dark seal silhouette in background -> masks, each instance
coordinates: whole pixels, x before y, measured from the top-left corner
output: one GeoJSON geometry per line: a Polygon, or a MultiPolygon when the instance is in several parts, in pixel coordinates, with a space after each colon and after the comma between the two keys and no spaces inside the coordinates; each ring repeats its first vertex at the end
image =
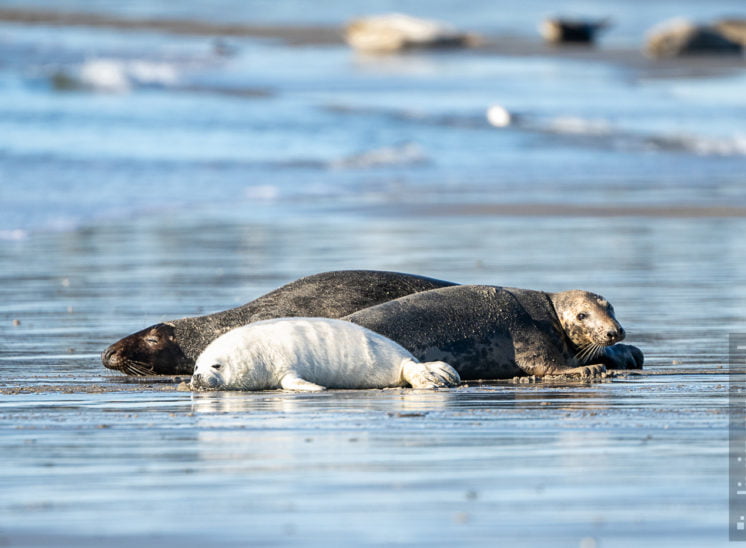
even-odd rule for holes
{"type": "Polygon", "coordinates": [[[409,274],[383,271],[351,270],[326,272],[305,277],[285,285],[240,307],[208,315],[183,318],[153,325],[130,335],[109,346],[102,354],[102,362],[105,367],[130,375],[161,375],[192,374],[196,359],[209,343],[230,329],[261,320],[285,317],[311,317],[340,318],[356,311],[413,293],[455,285],[451,282],[409,274]]]}

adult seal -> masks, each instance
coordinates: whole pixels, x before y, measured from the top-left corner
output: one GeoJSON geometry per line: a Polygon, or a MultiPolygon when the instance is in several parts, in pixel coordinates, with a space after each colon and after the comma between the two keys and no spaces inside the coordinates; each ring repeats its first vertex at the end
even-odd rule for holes
{"type": "Polygon", "coordinates": [[[616,344],[625,337],[625,331],[615,318],[613,307],[601,296],[584,291],[575,290],[556,293],[481,285],[459,285],[410,295],[356,312],[343,318],[373,330],[399,343],[421,361],[443,360],[453,366],[463,379],[504,379],[519,376],[573,375],[592,376],[602,372],[605,367],[616,369],[642,368],[643,353],[634,346],[616,344]]]}
{"type": "Polygon", "coordinates": [[[359,310],[413,293],[455,285],[451,282],[409,274],[381,271],[352,270],[327,272],[305,277],[285,285],[240,307],[208,315],[183,318],[153,325],[130,335],[109,346],[102,354],[102,362],[105,367],[130,375],[161,375],[192,374],[196,358],[213,340],[231,329],[253,322],[275,318],[304,316],[339,318],[359,310]]]}
{"type": "Polygon", "coordinates": [[[255,322],[229,331],[212,342],[197,359],[191,387],[197,390],[260,390],[279,389],[303,391],[319,391],[328,388],[360,389],[408,386],[427,389],[454,386],[460,382],[458,373],[448,364],[440,361],[423,363],[417,361],[412,354],[396,343],[362,326],[336,319],[314,318],[282,318],[255,322]]]}

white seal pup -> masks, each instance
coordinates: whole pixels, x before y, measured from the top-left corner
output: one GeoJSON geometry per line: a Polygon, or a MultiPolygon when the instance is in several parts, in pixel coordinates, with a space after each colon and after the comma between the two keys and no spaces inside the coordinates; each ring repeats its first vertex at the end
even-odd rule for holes
{"type": "Polygon", "coordinates": [[[411,353],[395,342],[364,327],[341,320],[322,318],[281,318],[257,322],[231,330],[210,343],[197,359],[192,382],[192,389],[229,390],[256,390],[279,389],[305,391],[318,391],[327,388],[379,388],[405,386],[416,388],[432,388],[453,386],[461,382],[458,373],[445,362],[418,362],[411,353]]]}

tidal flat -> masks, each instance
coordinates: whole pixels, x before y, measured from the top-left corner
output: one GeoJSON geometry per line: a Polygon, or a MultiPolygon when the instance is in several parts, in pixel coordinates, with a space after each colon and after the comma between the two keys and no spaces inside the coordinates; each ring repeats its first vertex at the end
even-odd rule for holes
{"type": "Polygon", "coordinates": [[[613,2],[607,6],[619,23],[595,50],[556,50],[539,45],[534,23],[554,4],[515,5],[505,20],[497,3],[478,0],[467,10],[411,0],[406,7],[484,33],[492,41],[479,51],[418,52],[379,58],[354,54],[334,34],[360,5],[325,3],[312,13],[295,2],[276,3],[257,14],[248,3],[225,0],[217,10],[202,3],[126,2],[66,2],[78,20],[9,18],[7,9],[49,11],[49,1],[7,2],[0,28],[0,374],[0,546],[331,546],[725,546],[728,542],[729,336],[746,332],[746,135],[746,70],[741,59],[651,61],[638,52],[647,25],[684,12],[705,20],[741,7],[730,1],[653,3],[639,9],[613,2]],[[450,390],[333,390],[322,393],[194,393],[177,390],[184,378],[128,378],[102,368],[99,355],[111,342],[154,323],[236,307],[299,277],[323,271],[364,268],[407,272],[459,282],[557,291],[578,288],[602,294],[613,304],[628,339],[646,353],[645,369],[594,382],[470,383],[450,390]],[[502,105],[521,122],[499,129],[486,122],[490,105],[502,105]],[[234,23],[254,33],[217,37],[209,33],[234,23]],[[191,23],[190,32],[173,32],[173,22],[191,23]]]}
{"type": "Polygon", "coordinates": [[[444,224],[441,217],[381,223],[374,219],[346,234],[319,216],[313,233],[272,221],[265,228],[216,221],[193,227],[188,217],[139,223],[135,234],[128,224],[37,236],[3,246],[4,279],[0,363],[0,444],[4,453],[1,538],[10,546],[171,544],[189,546],[219,541],[228,545],[326,545],[334,541],[357,545],[493,545],[496,539],[516,545],[625,546],[631,543],[702,546],[727,543],[728,407],[727,331],[737,329],[743,296],[716,294],[712,275],[695,283],[696,272],[681,268],[680,253],[702,252],[704,266],[713,240],[706,229],[735,235],[742,220],[698,219],[702,245],[654,247],[681,236],[681,219],[661,221],[632,264],[619,236],[639,225],[638,219],[603,218],[605,228],[615,227],[616,247],[599,245],[606,238],[583,218],[543,219],[544,235],[533,218],[480,219],[491,235],[510,233],[515,248],[505,253],[506,238],[474,238],[459,220],[444,224]],[[591,286],[611,299],[632,343],[646,352],[646,369],[597,382],[473,383],[449,390],[334,390],[318,394],[177,391],[183,377],[128,378],[103,369],[98,354],[108,343],[151,322],[230,307],[328,263],[329,257],[340,257],[338,264],[417,271],[457,281],[487,283],[508,280],[529,287],[591,286]],[[562,239],[587,233],[583,261],[562,252],[562,239]],[[518,250],[536,246],[542,240],[536,261],[557,261],[558,268],[525,267],[518,250]],[[283,257],[304,257],[304,271],[290,271],[283,257]],[[485,258],[485,264],[466,259],[470,253],[485,258]],[[251,258],[262,257],[261,269],[251,258]]]}

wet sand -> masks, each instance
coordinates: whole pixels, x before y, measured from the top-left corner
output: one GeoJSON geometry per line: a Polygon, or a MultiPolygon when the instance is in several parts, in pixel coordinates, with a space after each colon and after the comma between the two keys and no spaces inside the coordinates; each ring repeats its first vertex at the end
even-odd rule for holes
{"type": "MultiPolygon", "coordinates": [[[[117,374],[104,377],[103,382],[76,382],[74,376],[70,381],[63,383],[56,382],[44,375],[27,378],[20,384],[10,383],[6,385],[0,382],[0,394],[10,395],[29,394],[52,394],[59,393],[66,394],[81,393],[96,394],[126,392],[139,392],[144,390],[168,392],[191,392],[189,376],[153,376],[131,377],[117,374]]],[[[592,381],[565,377],[546,378],[528,377],[517,377],[507,380],[472,380],[461,384],[462,388],[477,386],[496,386],[516,384],[542,384],[546,386],[556,386],[560,385],[577,386],[610,381],[612,377],[616,379],[659,374],[664,372],[638,371],[609,371],[605,375],[592,381]]],[[[685,370],[677,369],[676,375],[690,374],[708,374],[711,370],[685,370]]]]}

